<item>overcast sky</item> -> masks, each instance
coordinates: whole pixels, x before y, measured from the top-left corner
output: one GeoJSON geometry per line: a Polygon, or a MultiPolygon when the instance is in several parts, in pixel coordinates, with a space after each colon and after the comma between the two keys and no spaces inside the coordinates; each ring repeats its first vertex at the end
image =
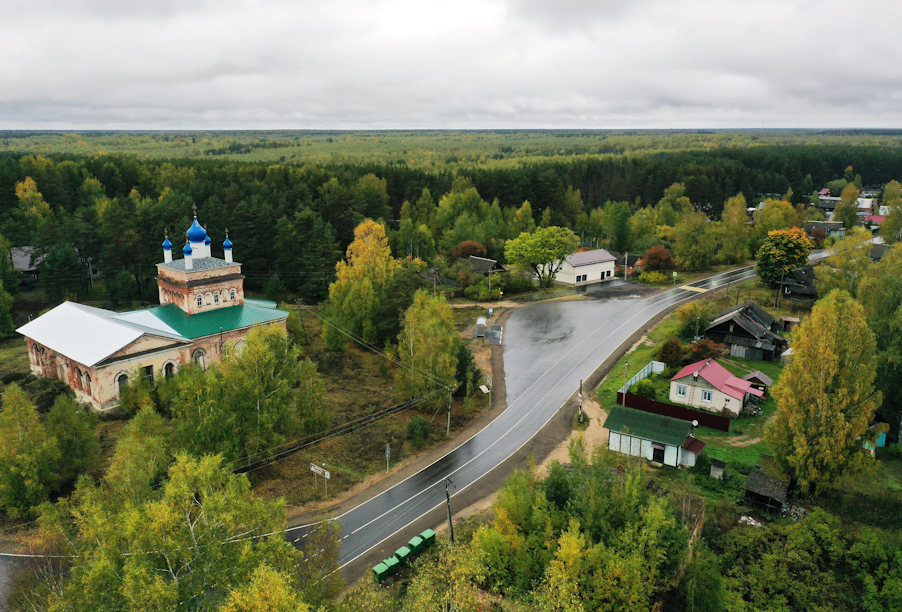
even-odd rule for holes
{"type": "Polygon", "coordinates": [[[851,2],[791,0],[258,0],[0,0],[0,129],[539,128],[657,128],[902,127],[902,3],[879,0],[851,2]]]}

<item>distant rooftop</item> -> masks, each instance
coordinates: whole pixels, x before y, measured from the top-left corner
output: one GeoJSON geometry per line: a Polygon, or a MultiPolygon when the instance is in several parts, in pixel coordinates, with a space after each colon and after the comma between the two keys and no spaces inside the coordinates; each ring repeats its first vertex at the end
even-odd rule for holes
{"type": "Polygon", "coordinates": [[[566,261],[575,267],[600,263],[610,261],[615,261],[615,257],[604,249],[597,249],[595,250],[578,252],[566,257],[566,261]]]}

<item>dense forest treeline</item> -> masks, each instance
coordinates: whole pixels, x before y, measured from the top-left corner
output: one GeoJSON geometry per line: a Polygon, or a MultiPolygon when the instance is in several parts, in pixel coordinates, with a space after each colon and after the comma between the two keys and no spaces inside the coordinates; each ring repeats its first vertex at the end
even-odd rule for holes
{"type": "MultiPolygon", "coordinates": [[[[262,288],[277,271],[287,288],[317,299],[323,298],[335,264],[353,237],[353,228],[364,219],[410,219],[410,227],[396,227],[391,240],[397,255],[446,256],[455,245],[468,240],[483,243],[489,256],[503,259],[503,241],[530,229],[531,224],[567,226],[587,238],[610,238],[607,226],[593,222],[592,212],[611,202],[627,202],[631,212],[658,201],[671,184],[681,183],[694,207],[719,220],[726,200],[742,191],[751,206],[766,195],[790,193],[793,203],[807,202],[813,190],[840,177],[852,165],[865,185],[881,185],[902,174],[902,147],[887,144],[850,146],[835,144],[730,147],[664,152],[651,149],[618,154],[543,158],[520,157],[492,165],[417,167],[404,163],[317,164],[238,162],[220,158],[151,159],[128,155],[98,155],[0,153],[0,233],[15,246],[33,246],[47,258],[46,279],[70,279],[50,292],[57,297],[86,288],[82,273],[88,258],[101,265],[112,298],[155,300],[154,276],[161,254],[156,246],[167,232],[179,247],[180,233],[189,225],[193,206],[213,237],[215,253],[228,228],[250,287],[262,288]],[[49,256],[55,246],[76,245],[81,262],[61,251],[49,256]]],[[[649,245],[625,243],[621,247],[646,249],[649,245]]]]}

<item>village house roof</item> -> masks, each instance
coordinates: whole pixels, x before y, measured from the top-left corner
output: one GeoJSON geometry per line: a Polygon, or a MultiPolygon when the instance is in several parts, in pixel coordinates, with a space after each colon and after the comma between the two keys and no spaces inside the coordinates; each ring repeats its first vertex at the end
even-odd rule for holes
{"type": "Polygon", "coordinates": [[[872,245],[870,255],[870,259],[873,261],[880,261],[886,252],[893,248],[891,245],[881,243],[877,243],[872,245]]]}
{"type": "Polygon", "coordinates": [[[566,261],[575,268],[581,266],[607,262],[611,261],[615,261],[615,257],[605,249],[597,249],[595,250],[578,252],[566,257],[566,261]]]}
{"type": "Polygon", "coordinates": [[[723,393],[739,400],[743,400],[746,392],[759,397],[763,396],[762,392],[752,387],[750,383],[735,376],[718,363],[712,359],[708,359],[685,366],[671,380],[676,381],[688,376],[697,376],[703,379],[723,393]]]}
{"type": "Polygon", "coordinates": [[[784,289],[789,289],[790,293],[800,296],[807,296],[813,299],[817,298],[817,292],[815,282],[815,274],[812,265],[807,265],[791,270],[785,277],[783,283],[784,289]]]}
{"type": "Polygon", "coordinates": [[[487,274],[490,272],[504,272],[507,270],[495,260],[473,256],[469,256],[468,261],[474,273],[483,274],[487,274]]]}
{"type": "MultiPolygon", "coordinates": [[[[731,321],[755,339],[749,346],[769,345],[767,350],[773,350],[774,346],[785,344],[785,340],[777,334],[772,331],[775,321],[774,317],[753,301],[748,301],[742,304],[723,311],[706,329],[706,333],[711,330],[731,321]]],[[[731,344],[748,344],[742,341],[738,336],[729,336],[724,338],[724,342],[731,344]]]]}
{"type": "MultiPolygon", "coordinates": [[[[626,253],[626,263],[627,267],[632,267],[636,265],[642,257],[642,253],[626,253]]],[[[611,251],[611,255],[615,258],[615,262],[617,266],[624,266],[624,253],[621,252],[611,251]]]]}
{"type": "Polygon", "coordinates": [[[39,256],[37,260],[32,263],[32,257],[35,249],[30,246],[23,247],[11,247],[11,258],[14,269],[20,272],[30,272],[36,269],[38,265],[42,262],[45,257],[44,255],[39,256]]]}
{"type": "Polygon", "coordinates": [[[614,406],[611,410],[603,426],[609,430],[668,445],[681,447],[686,443],[692,429],[692,424],[687,421],[631,409],[620,406],[614,406]]]}
{"type": "Polygon", "coordinates": [[[761,454],[755,467],[747,477],[745,489],[780,502],[785,502],[787,498],[790,484],[790,479],[780,473],[772,456],[761,454]]]}
{"type": "Polygon", "coordinates": [[[245,300],[245,304],[189,315],[176,306],[170,305],[120,313],[67,301],[34,320],[17,329],[19,333],[71,359],[88,366],[96,365],[145,335],[167,338],[177,343],[187,343],[196,338],[248,327],[256,324],[287,318],[287,312],[275,309],[275,303],[259,300],[245,300]]]}
{"type": "Polygon", "coordinates": [[[830,221],[810,221],[805,224],[805,232],[810,235],[817,229],[823,229],[826,233],[830,231],[838,231],[844,228],[843,223],[830,221]]]}
{"type": "Polygon", "coordinates": [[[756,370],[744,376],[742,380],[749,381],[756,380],[764,384],[769,387],[773,385],[773,380],[765,374],[759,370],[756,370]]]}

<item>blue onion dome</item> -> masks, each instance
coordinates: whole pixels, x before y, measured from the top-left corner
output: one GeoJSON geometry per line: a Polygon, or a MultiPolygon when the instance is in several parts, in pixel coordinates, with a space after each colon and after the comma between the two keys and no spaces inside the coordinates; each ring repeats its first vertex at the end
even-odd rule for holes
{"type": "Polygon", "coordinates": [[[207,238],[207,233],[201,225],[200,225],[195,217],[193,222],[187,233],[188,240],[195,243],[204,242],[207,238]]]}
{"type": "Polygon", "coordinates": [[[228,236],[227,236],[223,244],[224,249],[227,250],[231,250],[233,246],[233,244],[229,238],[228,236]]]}
{"type": "Polygon", "coordinates": [[[183,251],[184,255],[188,256],[191,255],[193,251],[189,243],[186,242],[185,247],[184,245],[183,251]]]}
{"type": "Polygon", "coordinates": [[[204,242],[206,244],[204,245],[210,246],[211,244],[211,240],[209,236],[210,235],[207,235],[204,242]]]}
{"type": "Polygon", "coordinates": [[[168,238],[167,236],[162,245],[163,249],[168,251],[172,249],[172,244],[168,238]]]}

